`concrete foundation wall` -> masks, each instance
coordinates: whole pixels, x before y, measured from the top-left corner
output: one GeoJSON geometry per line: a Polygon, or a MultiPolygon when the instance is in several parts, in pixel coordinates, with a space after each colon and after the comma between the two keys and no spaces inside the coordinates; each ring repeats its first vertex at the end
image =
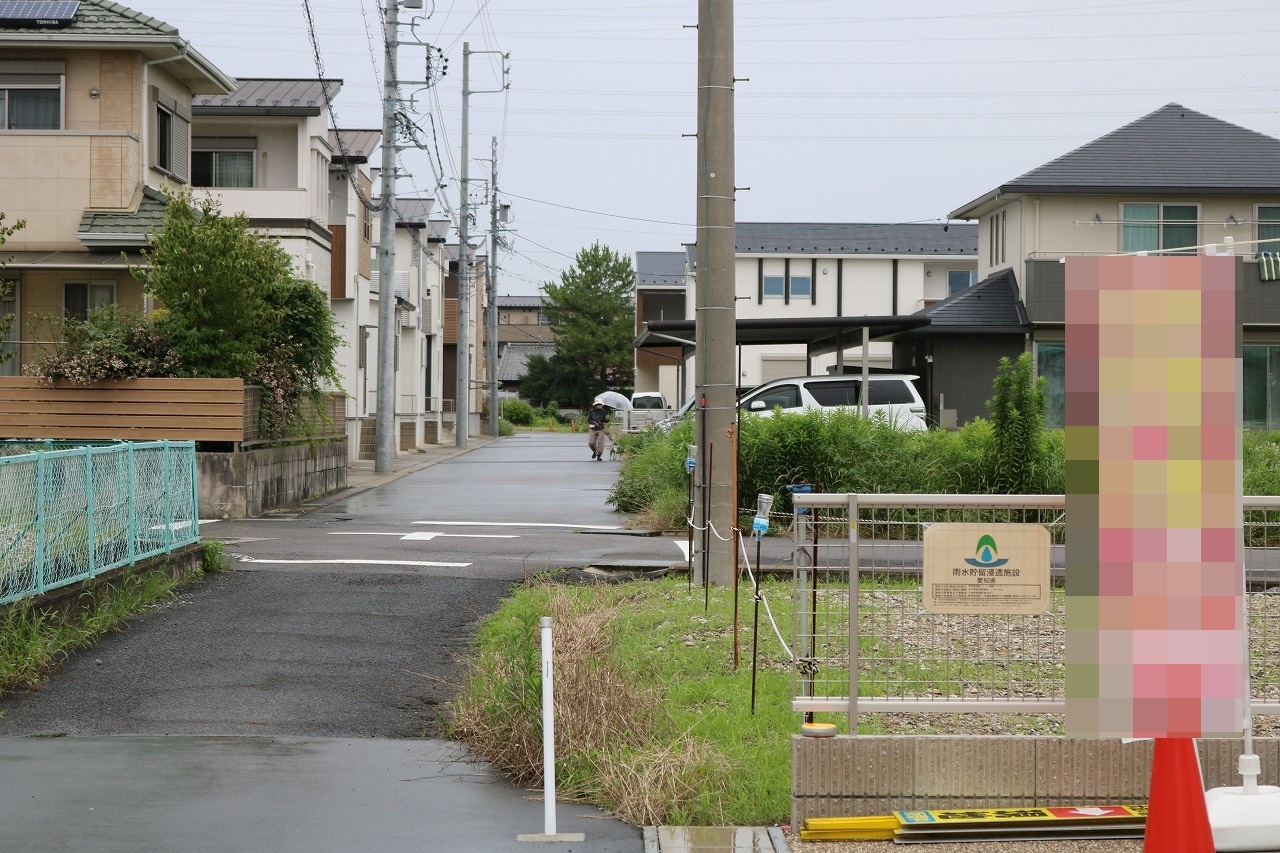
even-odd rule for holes
{"type": "MultiPolygon", "coordinates": [[[[812,738],[795,735],[792,741],[792,789],[791,826],[801,826],[808,817],[885,815],[898,810],[1031,806],[1120,804],[1147,801],[1153,743],[1045,737],[857,736],[812,738]]],[[[1243,744],[1240,740],[1201,740],[1198,744],[1206,788],[1240,785],[1236,762],[1243,744]]],[[[1256,738],[1253,747],[1262,760],[1261,784],[1275,784],[1280,777],[1280,738],[1256,738]]]]}
{"type": "Polygon", "coordinates": [[[197,468],[200,517],[222,519],[256,517],[269,511],[295,505],[307,499],[345,488],[347,484],[348,441],[344,438],[309,446],[296,446],[258,449],[237,453],[197,453],[197,468]]]}

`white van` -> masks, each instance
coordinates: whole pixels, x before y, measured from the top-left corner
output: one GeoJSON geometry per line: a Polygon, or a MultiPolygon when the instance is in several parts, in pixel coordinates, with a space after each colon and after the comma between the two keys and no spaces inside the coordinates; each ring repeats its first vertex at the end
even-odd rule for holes
{"type": "MultiPolygon", "coordinates": [[[[848,409],[859,412],[862,401],[862,376],[855,374],[798,377],[775,380],[760,386],[743,396],[739,402],[739,411],[768,416],[778,409],[783,413],[798,413],[814,409],[848,409]]],[[[870,374],[869,379],[868,410],[872,417],[886,419],[899,429],[910,431],[926,430],[924,403],[913,383],[918,377],[906,374],[870,374]]]]}

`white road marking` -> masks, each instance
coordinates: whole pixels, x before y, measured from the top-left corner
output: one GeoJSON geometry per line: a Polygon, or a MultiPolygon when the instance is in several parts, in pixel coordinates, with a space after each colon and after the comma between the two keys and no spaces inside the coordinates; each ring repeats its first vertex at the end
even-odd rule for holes
{"type": "Polygon", "coordinates": [[[427,541],[439,537],[466,538],[500,538],[505,539],[520,538],[516,534],[452,534],[436,532],[420,531],[406,534],[387,532],[372,532],[344,531],[342,532],[330,532],[329,535],[349,535],[396,536],[403,540],[420,540],[427,541]]]}
{"type": "Polygon", "coordinates": [[[689,548],[689,544],[687,540],[676,540],[675,543],[677,547],[681,552],[685,560],[688,561],[690,555],[689,548]]]}
{"type": "Polygon", "coordinates": [[[353,565],[377,565],[458,568],[469,567],[471,563],[420,561],[372,560],[351,559],[343,560],[294,560],[260,559],[241,555],[237,555],[237,559],[241,562],[264,564],[330,564],[353,565]]]}
{"type": "Polygon", "coordinates": [[[417,521],[412,524],[443,526],[510,527],[558,528],[604,530],[620,530],[622,526],[612,525],[596,525],[553,523],[490,522],[484,521],[417,521]]]}

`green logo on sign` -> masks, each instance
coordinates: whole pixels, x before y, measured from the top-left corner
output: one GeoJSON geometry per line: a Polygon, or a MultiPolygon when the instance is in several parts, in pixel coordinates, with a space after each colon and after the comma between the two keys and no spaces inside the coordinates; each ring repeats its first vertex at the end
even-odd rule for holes
{"type": "Polygon", "coordinates": [[[966,558],[965,562],[972,566],[982,568],[991,568],[1001,566],[1007,563],[1007,559],[998,558],[998,549],[994,539],[990,534],[985,534],[978,540],[975,550],[975,558],[966,558]]]}

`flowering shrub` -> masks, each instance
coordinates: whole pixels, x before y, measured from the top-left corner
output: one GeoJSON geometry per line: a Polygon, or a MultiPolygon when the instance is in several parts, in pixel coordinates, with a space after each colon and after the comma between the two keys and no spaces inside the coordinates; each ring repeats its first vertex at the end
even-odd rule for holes
{"type": "Polygon", "coordinates": [[[167,340],[147,318],[118,310],[114,305],[92,310],[86,319],[67,318],[60,321],[62,328],[62,342],[46,356],[26,366],[25,373],[53,382],[59,380],[79,384],[135,378],[173,376],[180,366],[167,340]]]}

